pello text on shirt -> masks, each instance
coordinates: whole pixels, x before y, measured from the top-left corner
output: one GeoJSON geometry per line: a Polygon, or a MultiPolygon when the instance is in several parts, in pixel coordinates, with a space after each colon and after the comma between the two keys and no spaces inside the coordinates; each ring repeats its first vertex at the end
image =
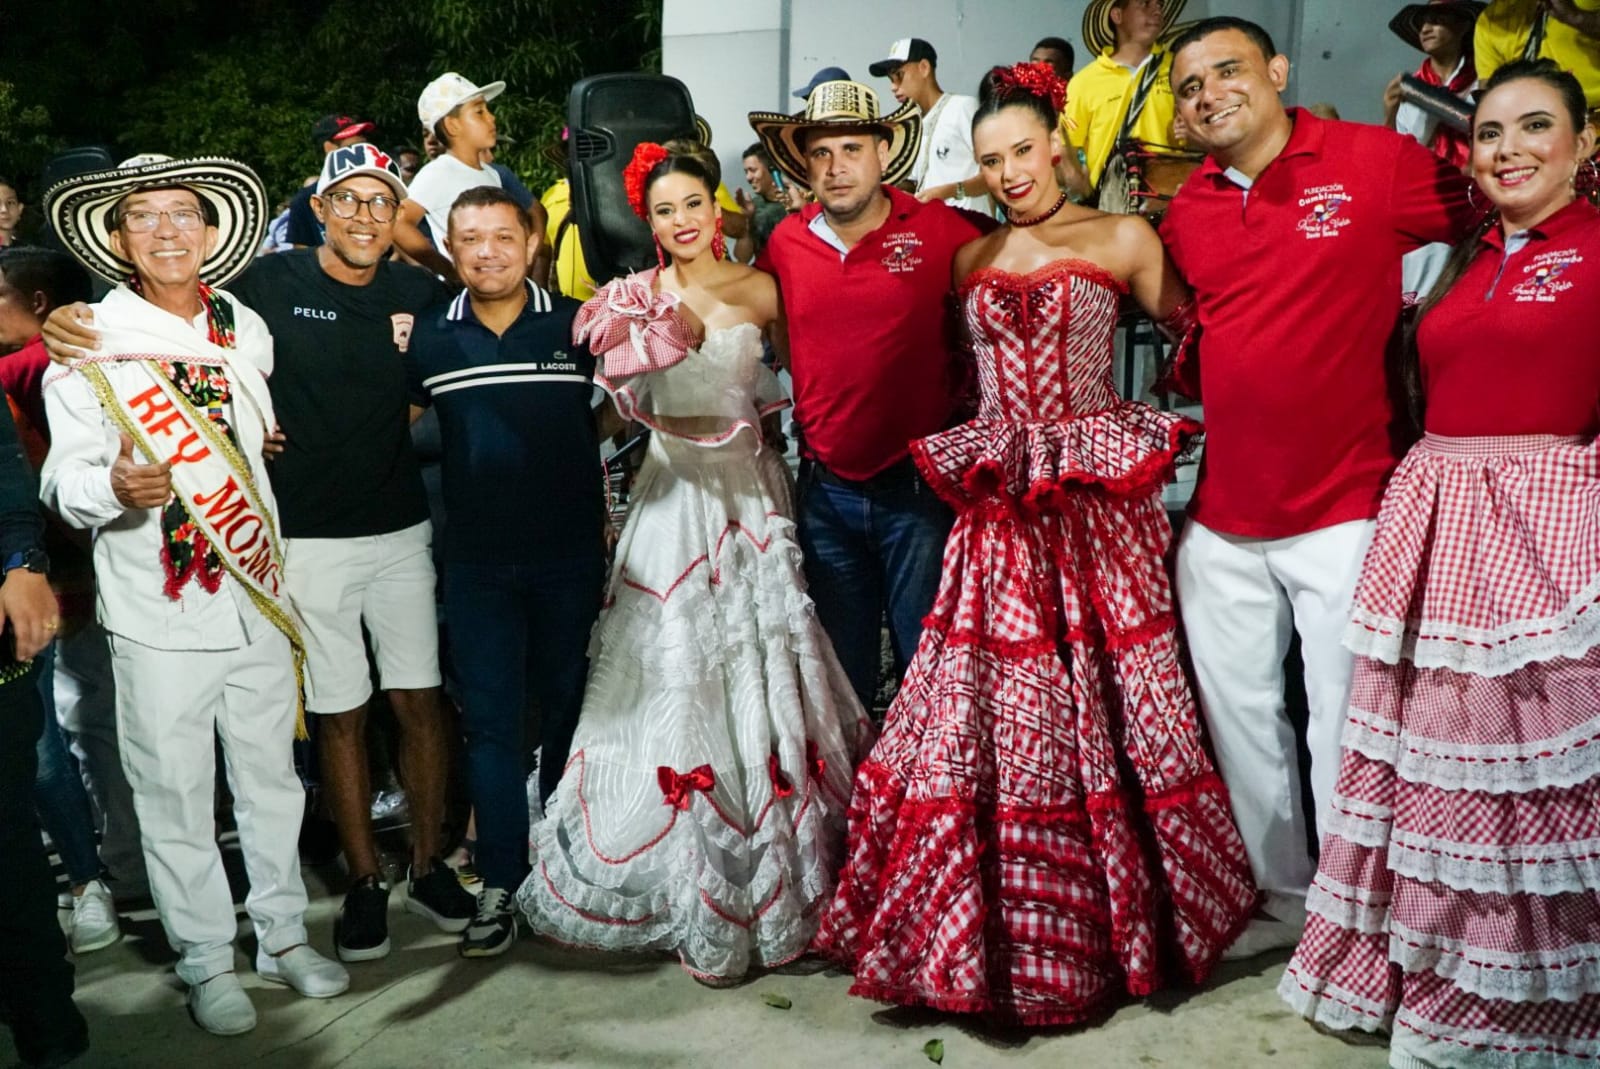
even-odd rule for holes
{"type": "Polygon", "coordinates": [[[909,273],[924,261],[916,252],[924,242],[913,232],[886,235],[883,244],[887,254],[881,260],[890,273],[909,273]]]}
{"type": "Polygon", "coordinates": [[[1352,199],[1341,182],[1303,189],[1298,205],[1311,209],[1297,224],[1297,229],[1304,234],[1309,241],[1338,236],[1339,232],[1353,221],[1349,210],[1352,199]]]}
{"type": "Polygon", "coordinates": [[[1554,303],[1560,294],[1573,288],[1574,283],[1566,276],[1570,268],[1583,262],[1583,257],[1575,247],[1563,250],[1543,253],[1537,256],[1523,268],[1524,279],[1511,290],[1516,303],[1554,303]]]}

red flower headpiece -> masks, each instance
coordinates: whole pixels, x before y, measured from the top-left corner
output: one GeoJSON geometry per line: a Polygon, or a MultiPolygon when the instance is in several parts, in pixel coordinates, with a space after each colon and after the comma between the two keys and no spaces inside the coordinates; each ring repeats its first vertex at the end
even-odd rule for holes
{"type": "Polygon", "coordinates": [[[996,68],[995,81],[1003,88],[1005,96],[1022,93],[1038,97],[1051,105],[1053,111],[1059,115],[1065,106],[1067,89],[1066,83],[1049,64],[1040,62],[1016,64],[1008,68],[996,68]]]}
{"type": "Polygon", "coordinates": [[[645,201],[645,187],[646,179],[651,170],[670,154],[660,143],[642,142],[636,148],[631,160],[622,173],[626,194],[633,210],[642,219],[649,218],[645,201]]]}

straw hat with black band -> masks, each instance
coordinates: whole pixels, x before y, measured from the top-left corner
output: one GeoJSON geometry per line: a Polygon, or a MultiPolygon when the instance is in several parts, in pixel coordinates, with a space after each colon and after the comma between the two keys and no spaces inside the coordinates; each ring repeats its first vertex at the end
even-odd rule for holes
{"type": "MultiPolygon", "coordinates": [[[[1082,29],[1082,37],[1091,58],[1115,49],[1117,45],[1116,26],[1112,19],[1113,9],[1117,7],[1117,0],[1092,0],[1085,13],[1082,29]]],[[[1163,24],[1157,39],[1164,42],[1172,39],[1182,28],[1176,23],[1188,0],[1163,0],[1163,24]]]]}
{"type": "Polygon", "coordinates": [[[128,166],[71,177],[56,184],[44,194],[44,211],[61,243],[90,271],[112,283],[126,282],[133,272],[132,264],[112,251],[110,236],[115,229],[116,206],[127,196],[141,190],[184,188],[197,194],[209,223],[218,233],[217,244],[201,265],[200,280],[214,286],[224,286],[249,266],[262,242],[267,224],[267,196],[260,178],[247,165],[225,158],[173,159],[149,155],[126,161],[128,166]]]}
{"type": "Polygon", "coordinates": [[[1391,30],[1414,49],[1421,51],[1420,35],[1423,22],[1429,18],[1451,17],[1459,21],[1468,30],[1463,40],[1463,46],[1470,52],[1472,44],[1471,27],[1488,4],[1479,0],[1431,0],[1427,2],[1406,4],[1388,23],[1391,30]]]}
{"type": "Polygon", "coordinates": [[[809,179],[805,162],[803,137],[813,131],[872,128],[881,131],[888,142],[888,161],[882,177],[884,183],[893,184],[905,176],[914,164],[921,132],[921,113],[914,103],[908,103],[888,116],[881,115],[877,94],[868,87],[852,81],[832,81],[817,85],[809,95],[805,111],[792,115],[753,111],[748,116],[752,127],[774,162],[787,178],[809,189],[809,179]]]}

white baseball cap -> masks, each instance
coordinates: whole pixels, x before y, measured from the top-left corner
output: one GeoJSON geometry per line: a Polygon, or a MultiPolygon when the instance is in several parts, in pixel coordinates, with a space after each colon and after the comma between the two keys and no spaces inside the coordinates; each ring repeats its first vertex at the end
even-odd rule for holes
{"type": "Polygon", "coordinates": [[[446,72],[428,84],[420,95],[418,102],[418,116],[423,126],[429,130],[433,130],[437,123],[457,107],[476,97],[482,97],[485,101],[492,100],[503,92],[506,86],[505,81],[495,81],[480,87],[456,72],[446,72]]]}

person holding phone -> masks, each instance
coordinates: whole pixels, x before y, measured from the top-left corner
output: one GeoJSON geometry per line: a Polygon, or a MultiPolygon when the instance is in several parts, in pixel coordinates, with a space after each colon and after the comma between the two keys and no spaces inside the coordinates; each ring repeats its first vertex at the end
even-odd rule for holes
{"type": "Polygon", "coordinates": [[[803,196],[797,188],[787,184],[762,145],[756,142],[746,150],[742,161],[745,178],[753,194],[741,189],[734,195],[741,209],[751,220],[751,225],[735,245],[735,256],[740,262],[749,263],[759,254],[773,230],[788,214],[803,205],[803,196]]]}

